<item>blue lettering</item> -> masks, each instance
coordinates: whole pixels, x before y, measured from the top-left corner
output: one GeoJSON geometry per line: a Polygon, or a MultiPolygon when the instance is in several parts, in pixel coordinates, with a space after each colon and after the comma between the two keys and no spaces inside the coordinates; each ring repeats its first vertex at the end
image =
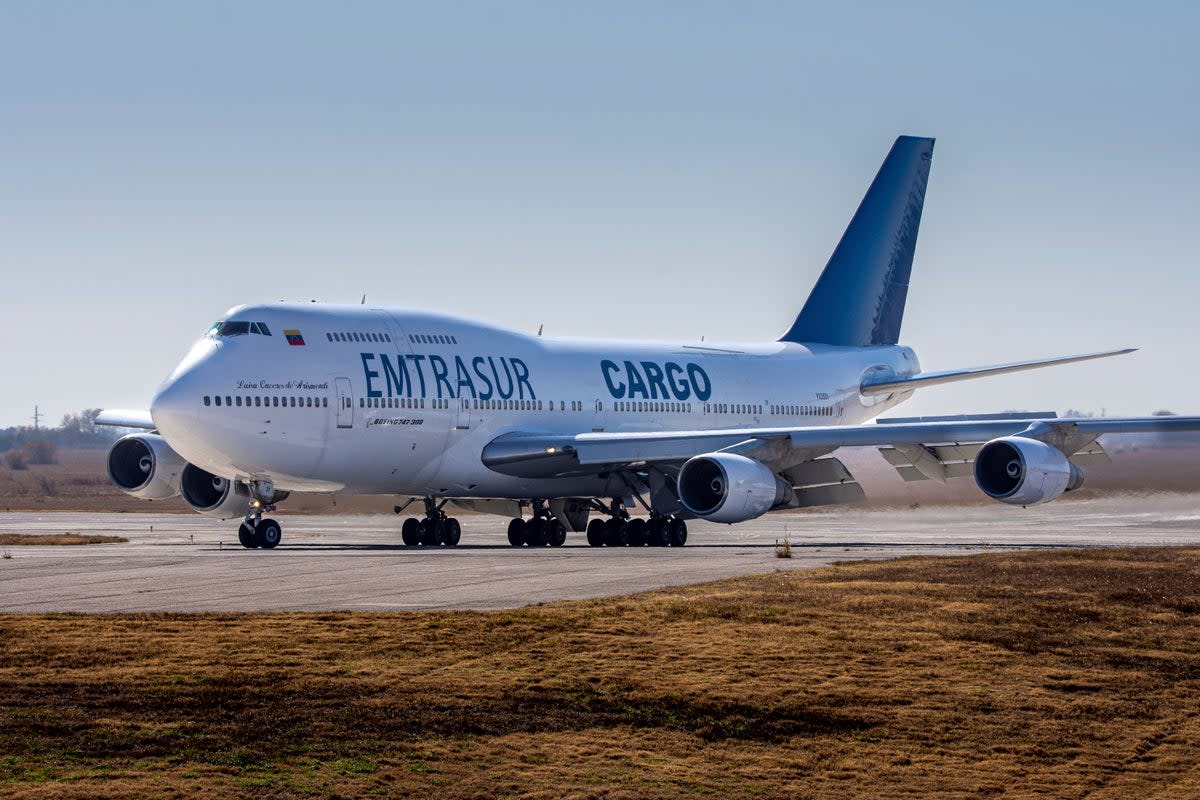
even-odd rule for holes
{"type": "Polygon", "coordinates": [[[425,355],[416,355],[410,354],[406,356],[406,358],[413,361],[416,366],[418,376],[420,384],[420,395],[422,398],[427,396],[425,379],[421,362],[425,359],[425,355]]]}
{"type": "Polygon", "coordinates": [[[637,369],[631,361],[626,360],[624,363],[626,374],[629,382],[628,397],[635,397],[639,396],[643,398],[649,399],[649,395],[645,383],[637,369]]]}
{"type": "Polygon", "coordinates": [[[448,375],[448,368],[443,358],[437,355],[430,355],[429,359],[434,375],[437,388],[437,398],[443,397],[442,387],[445,386],[447,396],[454,397],[454,391],[447,379],[448,375]]]}
{"type": "Polygon", "coordinates": [[[402,357],[397,359],[399,370],[398,373],[387,354],[379,354],[386,381],[387,393],[389,397],[406,395],[406,387],[411,388],[406,363],[402,357]]]}
{"type": "Polygon", "coordinates": [[[519,397],[524,399],[525,395],[524,390],[529,389],[529,399],[536,399],[536,396],[528,380],[529,376],[528,368],[522,360],[514,357],[510,359],[518,387],[519,397]]]}
{"type": "Polygon", "coordinates": [[[704,370],[695,363],[689,363],[687,367],[689,378],[697,400],[703,402],[708,400],[711,395],[711,384],[709,378],[704,370]],[[703,380],[703,389],[700,383],[701,379],[703,380]]]}
{"type": "Polygon", "coordinates": [[[663,381],[663,371],[658,365],[652,362],[644,361],[640,363],[645,371],[650,390],[650,397],[657,400],[660,396],[658,391],[661,390],[661,398],[666,400],[670,396],[663,381]]]}
{"type": "Polygon", "coordinates": [[[680,401],[686,401],[691,395],[691,389],[687,381],[682,379],[683,368],[678,364],[674,362],[666,362],[665,367],[669,385],[674,398],[680,401]]]}
{"type": "Polygon", "coordinates": [[[624,383],[614,383],[613,373],[619,373],[620,367],[614,362],[610,360],[601,360],[601,367],[605,382],[610,393],[614,398],[623,398],[626,387],[624,383]]]}
{"type": "Polygon", "coordinates": [[[455,363],[457,375],[457,388],[456,395],[460,397],[464,396],[463,390],[464,386],[468,389],[472,398],[477,398],[477,394],[468,369],[462,358],[456,355],[455,358],[455,363]]]}
{"type": "Polygon", "coordinates": [[[372,379],[379,377],[379,373],[368,366],[368,360],[375,360],[375,355],[370,353],[360,353],[363,366],[366,384],[367,396],[373,398],[382,396],[382,392],[374,388],[372,384],[372,379]]]}
{"type": "Polygon", "coordinates": [[[505,372],[508,384],[507,388],[502,388],[501,383],[495,361],[493,357],[489,356],[488,360],[495,382],[496,391],[501,399],[508,399],[512,397],[514,388],[513,379],[507,361],[502,358],[500,360],[505,372]]]}
{"type": "Polygon", "coordinates": [[[480,356],[477,356],[472,359],[472,365],[476,375],[486,386],[486,392],[479,392],[478,399],[485,401],[491,399],[494,393],[492,383],[483,370],[484,358],[480,356]]]}

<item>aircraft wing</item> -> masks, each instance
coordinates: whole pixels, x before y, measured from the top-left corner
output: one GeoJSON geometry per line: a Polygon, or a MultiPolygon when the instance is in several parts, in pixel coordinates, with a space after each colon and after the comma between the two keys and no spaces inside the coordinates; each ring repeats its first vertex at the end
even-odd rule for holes
{"type": "Polygon", "coordinates": [[[878,446],[895,467],[910,467],[923,477],[954,477],[944,469],[947,463],[972,461],[979,445],[1002,436],[1023,435],[1050,443],[1069,456],[1094,453],[1094,439],[1105,433],[1173,433],[1200,430],[1200,417],[1067,418],[996,415],[980,417],[913,419],[850,426],[754,428],[672,432],[603,432],[563,435],[526,432],[505,433],[484,447],[482,462],[495,471],[520,477],[539,478],[574,476],[648,467],[678,465],[697,455],[725,450],[756,458],[782,471],[844,447],[878,446]],[[900,455],[888,456],[889,449],[900,455]]]}
{"type": "Polygon", "coordinates": [[[952,370],[919,373],[912,375],[895,375],[884,373],[869,376],[863,380],[860,390],[863,395],[883,395],[901,391],[909,391],[919,388],[1051,366],[1061,365],[1132,353],[1136,347],[1076,355],[1046,358],[1026,361],[952,370]]]}
{"type": "Polygon", "coordinates": [[[155,430],[156,426],[152,419],[149,411],[145,410],[123,409],[105,409],[95,419],[96,425],[155,430]]]}

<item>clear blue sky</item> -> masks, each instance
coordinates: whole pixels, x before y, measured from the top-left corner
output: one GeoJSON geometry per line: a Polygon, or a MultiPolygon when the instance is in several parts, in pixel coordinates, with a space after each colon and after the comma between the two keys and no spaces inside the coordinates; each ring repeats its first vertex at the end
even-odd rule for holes
{"type": "Polygon", "coordinates": [[[37,402],[52,418],[90,406],[146,406],[156,385],[208,324],[235,303],[286,298],[425,306],[553,334],[772,339],[788,327],[892,140],[900,132],[939,137],[902,338],[934,369],[1130,345],[1144,350],[1122,359],[924,391],[902,409],[918,413],[1078,407],[1118,413],[1200,412],[1200,381],[1192,361],[1200,284],[1200,6],[1189,3],[436,3],[64,3],[0,2],[0,213],[1,425],[25,423],[37,402]]]}

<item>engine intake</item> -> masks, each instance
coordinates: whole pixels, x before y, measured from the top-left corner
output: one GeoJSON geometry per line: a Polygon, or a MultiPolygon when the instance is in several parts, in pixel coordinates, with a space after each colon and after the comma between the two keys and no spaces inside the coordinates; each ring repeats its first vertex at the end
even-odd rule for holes
{"type": "Polygon", "coordinates": [[[1028,506],[1050,501],[1068,491],[1081,487],[1085,476],[1060,450],[1041,441],[1025,437],[1009,436],[990,441],[981,448],[975,459],[974,472],[976,483],[988,496],[1006,504],[1028,506]]]}
{"type": "Polygon", "coordinates": [[[140,499],[153,500],[166,499],[179,494],[181,474],[187,464],[158,434],[129,434],[114,443],[107,456],[107,467],[109,476],[113,483],[127,493],[140,499]]]}
{"type": "Polygon", "coordinates": [[[214,475],[192,464],[188,464],[183,471],[180,484],[180,493],[191,508],[201,514],[222,519],[231,519],[245,516],[249,510],[251,500],[249,489],[243,484],[214,475]]]}
{"type": "Polygon", "coordinates": [[[687,510],[696,516],[715,522],[735,523],[755,518],[790,499],[792,488],[763,463],[744,456],[728,453],[713,453],[694,457],[685,463],[679,474],[677,483],[680,501],[687,510]]]}

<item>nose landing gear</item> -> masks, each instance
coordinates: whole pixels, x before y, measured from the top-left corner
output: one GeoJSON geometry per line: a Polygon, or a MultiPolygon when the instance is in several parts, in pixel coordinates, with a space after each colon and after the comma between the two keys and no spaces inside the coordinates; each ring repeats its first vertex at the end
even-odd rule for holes
{"type": "Polygon", "coordinates": [[[264,517],[263,513],[270,513],[276,510],[275,501],[285,499],[288,492],[276,492],[272,483],[264,480],[251,481],[249,488],[253,498],[250,503],[250,507],[238,531],[239,544],[248,549],[260,548],[265,549],[273,549],[280,543],[282,536],[282,529],[279,523],[273,519],[264,517]]]}

